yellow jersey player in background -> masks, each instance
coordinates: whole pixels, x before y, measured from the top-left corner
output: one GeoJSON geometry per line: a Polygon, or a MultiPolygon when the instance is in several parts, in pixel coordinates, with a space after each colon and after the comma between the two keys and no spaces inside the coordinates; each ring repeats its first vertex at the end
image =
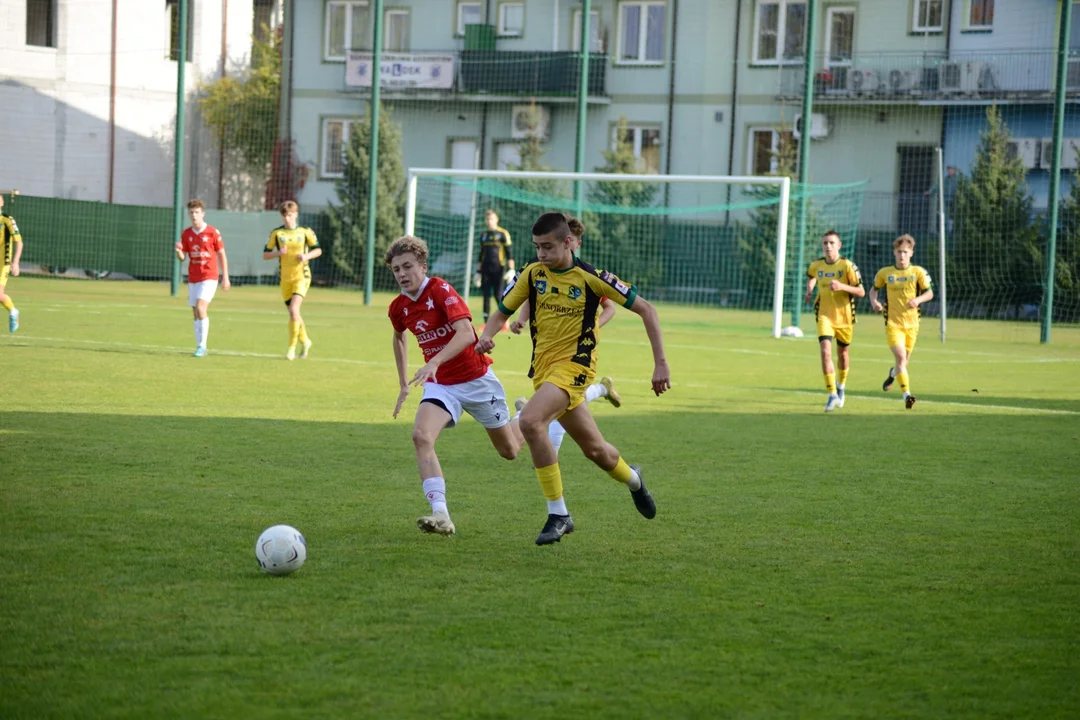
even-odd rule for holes
{"type": "Polygon", "coordinates": [[[564,214],[547,212],[538,219],[531,230],[537,259],[524,268],[503,297],[476,344],[476,352],[487,353],[494,348],[493,337],[527,298],[532,309],[531,334],[534,352],[530,373],[535,391],[520,415],[520,428],[530,448],[534,467],[548,506],[548,518],[536,541],[539,546],[554,543],[575,529],[564,499],[558,457],[548,435],[548,425],[557,418],[585,455],[614,479],[627,486],[639,513],[650,520],[656,515],[655,501],[644,485],[640,468],[628,465],[618,450],[604,439],[585,404],[585,392],[594,379],[597,360],[597,315],[602,296],[638,314],[644,323],[654,356],[653,391],[658,396],[670,388],[670,376],[656,310],[631,287],[609,272],[600,272],[573,256],[575,241],[564,214]]]}
{"type": "Polygon", "coordinates": [[[814,305],[823,374],[828,395],[825,411],[829,412],[844,405],[844,392],[850,364],[849,350],[856,320],[855,316],[854,297],[865,297],[865,289],[861,284],[861,275],[856,265],[850,260],[840,256],[841,240],[836,230],[828,230],[822,237],[823,257],[811,263],[808,269],[808,278],[805,299],[808,303],[816,285],[817,297],[814,305]],[[834,340],[838,348],[838,371],[833,361],[832,346],[834,340]]]}
{"type": "Polygon", "coordinates": [[[300,309],[311,283],[311,273],[309,261],[322,255],[322,251],[315,234],[310,228],[297,226],[298,206],[295,201],[284,201],[279,208],[285,224],[272,231],[263,253],[264,261],[279,257],[280,283],[283,299],[289,311],[289,343],[286,355],[286,360],[293,360],[296,356],[297,342],[301,344],[300,359],[306,358],[313,343],[307,333],[300,309]]]}
{"type": "Polygon", "coordinates": [[[23,248],[21,235],[14,218],[3,212],[4,202],[3,195],[0,193],[0,250],[3,262],[0,268],[0,303],[9,313],[9,332],[14,333],[19,329],[19,311],[15,306],[13,301],[6,293],[6,286],[9,275],[13,277],[20,275],[20,260],[23,248]]]}
{"type": "Polygon", "coordinates": [[[896,360],[881,388],[887,392],[895,380],[899,381],[906,408],[911,409],[917,400],[910,392],[908,365],[918,335],[921,311],[919,305],[934,298],[930,276],[924,268],[910,264],[916,240],[906,233],[893,241],[895,265],[879,269],[870,292],[870,301],[874,312],[882,312],[885,320],[886,341],[896,360]],[[886,302],[884,306],[878,301],[878,290],[886,288],[886,302]]]}

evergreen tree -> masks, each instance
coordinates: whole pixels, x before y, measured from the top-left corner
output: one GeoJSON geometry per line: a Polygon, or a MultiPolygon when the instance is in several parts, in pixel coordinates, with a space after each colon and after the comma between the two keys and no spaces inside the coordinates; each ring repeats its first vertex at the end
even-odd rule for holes
{"type": "MultiPolygon", "coordinates": [[[[1054,320],[1061,322],[1076,322],[1080,317],[1080,171],[1074,171],[1072,175],[1072,182],[1069,194],[1062,202],[1060,209],[1060,219],[1058,237],[1056,245],[1054,309],[1054,320]]],[[[1080,148],[1076,157],[1080,162],[1080,148]]]]}
{"type": "Polygon", "coordinates": [[[955,241],[948,268],[950,300],[968,305],[972,313],[1017,315],[1021,305],[1039,302],[1041,296],[1037,228],[1033,220],[1033,199],[1028,193],[1022,159],[1009,154],[1010,134],[996,106],[990,106],[986,113],[987,123],[969,176],[959,175],[953,209],[955,241]]]}
{"type": "MultiPolygon", "coordinates": [[[[331,204],[327,210],[332,242],[331,257],[336,268],[351,280],[362,283],[365,272],[365,252],[368,218],[369,165],[371,137],[371,115],[370,110],[363,120],[352,125],[349,140],[345,148],[344,176],[336,182],[336,190],[340,205],[331,204]]],[[[403,222],[405,206],[405,170],[400,150],[401,128],[393,121],[389,109],[381,107],[379,117],[378,175],[376,183],[375,264],[377,274],[385,275],[381,260],[388,245],[403,234],[403,222]]],[[[385,276],[379,286],[389,286],[385,276]]]]}

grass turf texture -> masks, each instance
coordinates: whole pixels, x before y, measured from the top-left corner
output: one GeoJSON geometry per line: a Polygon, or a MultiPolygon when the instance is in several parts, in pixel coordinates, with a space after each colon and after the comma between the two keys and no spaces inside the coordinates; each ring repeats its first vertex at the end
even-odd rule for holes
{"type": "MultiPolygon", "coordinates": [[[[23,312],[20,333],[0,338],[4,383],[0,430],[2,526],[0,600],[0,717],[238,717],[1076,717],[1080,710],[1080,522],[1080,329],[1055,327],[1053,345],[1038,346],[1036,325],[951,322],[949,344],[936,343],[937,320],[927,320],[911,366],[915,410],[879,390],[890,363],[879,318],[864,318],[856,332],[846,408],[826,416],[816,341],[771,340],[766,315],[661,306],[675,388],[659,400],[648,391],[652,360],[640,321],[624,312],[602,334],[600,368],[615,377],[624,406],[591,405],[601,428],[631,462],[643,464],[660,511],[655,522],[639,518],[626,491],[584,460],[568,438],[560,462],[577,531],[552,548],[532,544],[547,512],[526,452],[511,464],[499,458],[475,421],[443,434],[438,446],[458,537],[420,535],[413,520],[426,511],[409,435],[418,391],[397,421],[389,419],[397,391],[384,295],[365,308],[360,294],[313,289],[303,309],[315,345],[310,360],[285,362],[286,316],[276,287],[238,287],[214,300],[208,358],[195,360],[190,310],[163,285],[16,278],[8,287],[23,312]],[[257,534],[272,523],[294,524],[309,540],[308,564],[293,576],[276,579],[259,571],[252,553],[257,534]]],[[[495,367],[511,397],[530,394],[527,338],[499,335],[495,367]]],[[[412,369],[420,357],[410,338],[412,369]]]]}

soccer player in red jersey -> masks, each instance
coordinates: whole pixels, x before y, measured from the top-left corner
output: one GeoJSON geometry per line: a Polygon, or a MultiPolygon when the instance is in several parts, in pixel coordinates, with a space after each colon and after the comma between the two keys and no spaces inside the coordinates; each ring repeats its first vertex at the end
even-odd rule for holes
{"type": "Polygon", "coordinates": [[[186,255],[189,259],[188,277],[189,283],[188,302],[193,311],[195,336],[197,345],[193,357],[203,357],[207,355],[206,343],[209,329],[208,306],[215,295],[220,275],[222,289],[227,292],[230,288],[228,264],[223,241],[217,229],[205,223],[205,205],[200,199],[194,199],[186,203],[192,226],[183,231],[181,238],[174,246],[178,260],[183,261],[186,255]]]}
{"type": "Polygon", "coordinates": [[[485,427],[493,445],[502,457],[513,460],[524,442],[515,417],[512,421],[503,386],[490,368],[491,359],[474,351],[477,337],[467,305],[450,284],[440,278],[427,276],[428,247],[423,240],[412,236],[404,236],[394,241],[386,251],[385,261],[402,290],[390,305],[389,317],[394,329],[393,347],[401,389],[392,415],[396,418],[413,386],[423,386],[423,395],[416,413],[412,435],[424,492],[431,506],[431,514],[419,518],[416,525],[424,532],[450,535],[456,532],[447,508],[445,480],[434,446],[442,430],[457,424],[463,412],[467,412],[485,427]],[[415,334],[426,363],[408,381],[405,330],[415,334]]]}

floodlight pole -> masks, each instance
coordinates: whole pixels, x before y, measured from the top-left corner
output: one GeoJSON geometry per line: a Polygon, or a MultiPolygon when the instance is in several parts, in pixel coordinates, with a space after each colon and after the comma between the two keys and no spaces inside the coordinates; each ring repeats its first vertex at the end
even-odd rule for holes
{"type": "Polygon", "coordinates": [[[799,213],[798,217],[795,285],[793,296],[791,323],[795,328],[799,326],[802,301],[801,285],[803,280],[800,274],[803,266],[807,216],[809,199],[805,193],[805,189],[810,179],[810,156],[814,79],[814,70],[813,61],[816,48],[816,22],[817,0],[807,0],[807,17],[806,50],[804,62],[804,81],[802,111],[802,129],[799,144],[798,180],[801,190],[799,194],[799,213]]]}
{"type": "Polygon", "coordinates": [[[179,0],[177,9],[178,15],[178,45],[177,73],[174,169],[173,228],[173,236],[169,244],[169,254],[173,258],[170,289],[171,296],[177,296],[179,289],[181,262],[173,251],[172,246],[180,237],[183,230],[184,213],[183,192],[183,177],[185,122],[185,67],[187,60],[188,0],[179,0]]]}
{"type": "MultiPolygon", "coordinates": [[[[579,83],[577,101],[577,124],[575,162],[575,173],[584,173],[586,143],[586,128],[589,76],[590,52],[590,39],[591,35],[590,26],[591,0],[583,0],[581,26],[579,83]]],[[[578,217],[582,216],[584,201],[584,182],[577,179],[574,183],[575,197],[575,211],[578,217]]]]}
{"type": "Polygon", "coordinates": [[[1069,58],[1072,2],[1062,0],[1061,4],[1059,24],[1054,113],[1052,135],[1053,146],[1049,190],[1049,234],[1046,253],[1043,296],[1041,306],[1041,323],[1040,342],[1046,344],[1050,342],[1053,316],[1053,303],[1060,194],[1061,159],[1063,151],[1063,132],[1065,109],[1065,99],[1069,58]]]}

